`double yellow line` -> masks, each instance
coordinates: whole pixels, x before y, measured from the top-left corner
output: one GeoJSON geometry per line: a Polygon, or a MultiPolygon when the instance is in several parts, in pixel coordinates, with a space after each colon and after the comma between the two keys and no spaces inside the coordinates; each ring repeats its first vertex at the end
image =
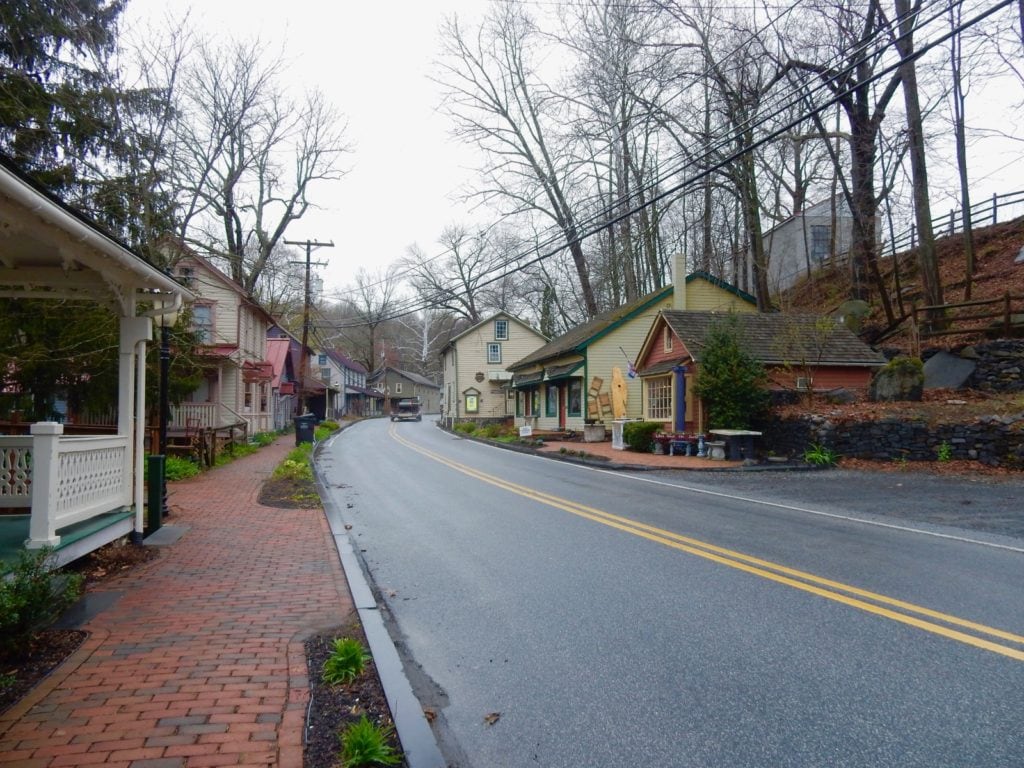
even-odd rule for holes
{"type": "Polygon", "coordinates": [[[511,482],[453,461],[413,443],[398,434],[393,425],[389,434],[404,446],[467,476],[526,498],[680,551],[852,607],[1020,661],[1024,661],[1024,637],[1016,634],[950,615],[721,547],[511,482]]]}

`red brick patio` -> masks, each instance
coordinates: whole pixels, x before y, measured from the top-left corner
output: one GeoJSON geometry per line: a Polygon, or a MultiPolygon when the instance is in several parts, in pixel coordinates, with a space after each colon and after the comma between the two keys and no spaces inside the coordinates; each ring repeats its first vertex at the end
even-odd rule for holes
{"type": "Polygon", "coordinates": [[[23,767],[104,765],[149,768],[227,765],[301,767],[305,709],[309,694],[303,640],[312,632],[341,624],[354,607],[323,512],[269,508],[256,503],[261,483],[292,447],[294,438],[284,438],[252,455],[170,487],[171,524],[190,528],[178,542],[163,549],[160,559],[101,589],[124,591],[120,599],[82,627],[91,633],[78,652],[20,703],[0,717],[0,764],[23,767]]]}

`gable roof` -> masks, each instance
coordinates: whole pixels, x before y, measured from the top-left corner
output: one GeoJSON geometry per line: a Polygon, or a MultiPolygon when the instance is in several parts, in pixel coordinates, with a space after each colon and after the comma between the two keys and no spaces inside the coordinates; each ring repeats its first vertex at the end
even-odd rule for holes
{"type": "Polygon", "coordinates": [[[441,350],[443,352],[454,345],[456,341],[466,336],[481,327],[493,321],[498,318],[505,318],[534,333],[539,337],[543,339],[548,339],[541,332],[519,319],[504,311],[499,311],[481,320],[477,323],[471,326],[451,337],[441,350]]]}
{"type": "MultiPolygon", "coordinates": [[[[771,365],[795,364],[805,361],[817,366],[881,367],[887,361],[882,354],[872,349],[841,323],[836,323],[826,331],[821,330],[822,316],[805,314],[761,313],[755,314],[676,310],[663,310],[660,316],[683,343],[695,361],[699,363],[707,342],[707,337],[714,326],[729,317],[736,319],[740,345],[762,364],[771,365]]],[[[643,348],[645,353],[652,337],[650,332],[643,348]]],[[[657,371],[649,369],[640,373],[649,374],[657,371]]]]}
{"type": "Polygon", "coordinates": [[[712,285],[734,295],[744,301],[756,306],[757,302],[756,297],[729,283],[703,270],[697,270],[687,275],[684,282],[687,284],[697,279],[701,279],[706,281],[712,285]]]}
{"type": "Polygon", "coordinates": [[[209,259],[189,249],[186,254],[175,263],[175,269],[183,263],[187,266],[189,262],[202,267],[208,273],[226,288],[238,295],[243,303],[250,306],[267,320],[270,325],[276,325],[278,321],[261,305],[251,295],[246,293],[243,287],[236,281],[220,269],[209,259]]]}
{"type": "Polygon", "coordinates": [[[8,296],[30,298],[80,298],[97,301],[111,301],[119,305],[123,315],[134,314],[133,298],[151,300],[176,295],[190,301],[193,297],[190,291],[80,211],[68,205],[24,172],[5,156],[0,155],[0,226],[3,230],[3,258],[0,264],[0,286],[8,296]]]}
{"type": "Polygon", "coordinates": [[[420,385],[430,387],[436,389],[441,389],[440,385],[424,376],[390,366],[386,366],[373,372],[368,378],[369,380],[376,381],[385,375],[388,371],[392,371],[400,376],[420,385]]]}
{"type": "Polygon", "coordinates": [[[367,374],[366,368],[360,363],[347,356],[339,350],[335,349],[326,349],[325,354],[341,367],[354,371],[357,373],[367,374]]]}
{"type": "Polygon", "coordinates": [[[609,331],[660,301],[672,295],[674,287],[670,285],[644,296],[630,303],[605,312],[557,337],[525,357],[506,367],[506,370],[512,371],[535,364],[572,352],[581,353],[586,347],[609,331]]]}

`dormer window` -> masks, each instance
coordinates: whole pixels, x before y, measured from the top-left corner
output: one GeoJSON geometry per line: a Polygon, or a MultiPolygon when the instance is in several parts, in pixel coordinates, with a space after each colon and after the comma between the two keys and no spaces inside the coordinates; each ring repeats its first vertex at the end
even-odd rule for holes
{"type": "Polygon", "coordinates": [[[508,340],[509,327],[508,326],[508,319],[498,319],[494,321],[494,338],[499,341],[508,340]]]}
{"type": "Polygon", "coordinates": [[[195,273],[192,267],[183,266],[178,268],[178,279],[180,283],[187,287],[194,287],[195,281],[195,273]]]}

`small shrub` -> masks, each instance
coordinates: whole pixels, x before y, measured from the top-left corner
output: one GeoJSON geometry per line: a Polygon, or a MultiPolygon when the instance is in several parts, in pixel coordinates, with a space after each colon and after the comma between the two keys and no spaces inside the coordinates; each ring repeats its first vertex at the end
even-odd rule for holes
{"type": "Polygon", "coordinates": [[[167,456],[165,459],[165,477],[168,482],[184,479],[198,475],[200,471],[199,466],[194,462],[188,459],[177,456],[167,456]]]}
{"type": "Polygon", "coordinates": [[[254,444],[260,447],[264,447],[268,446],[274,442],[275,436],[271,433],[257,433],[252,436],[251,441],[254,444]]]}
{"type": "Polygon", "coordinates": [[[397,765],[400,761],[399,756],[395,754],[394,750],[387,742],[394,730],[389,726],[382,727],[375,725],[364,714],[357,723],[353,723],[343,730],[339,737],[342,745],[340,757],[343,768],[354,768],[367,765],[397,765]]]}
{"type": "Polygon", "coordinates": [[[272,477],[290,479],[296,481],[313,481],[314,477],[310,459],[312,450],[312,445],[305,443],[289,452],[284,461],[276,467],[272,477]]]}
{"type": "Polygon", "coordinates": [[[641,422],[628,422],[623,425],[623,441],[630,449],[640,452],[650,452],[655,434],[663,428],[662,422],[641,422]]]}
{"type": "Polygon", "coordinates": [[[492,423],[483,426],[478,432],[479,435],[487,439],[495,439],[504,435],[507,429],[500,424],[492,423]]]}
{"type": "Polygon", "coordinates": [[[52,548],[38,550],[20,552],[18,561],[0,576],[0,657],[17,658],[27,652],[34,637],[49,625],[68,607],[77,600],[81,593],[82,577],[77,574],[52,571],[52,548]]]}
{"type": "Polygon", "coordinates": [[[461,422],[454,425],[454,430],[468,435],[473,434],[476,430],[476,424],[473,422],[461,422]]]}
{"type": "Polygon", "coordinates": [[[324,421],[315,427],[314,432],[314,438],[316,442],[320,442],[326,439],[340,428],[337,422],[331,421],[324,421]]]}
{"type": "Polygon", "coordinates": [[[939,462],[949,462],[952,458],[952,446],[947,442],[945,441],[939,445],[937,452],[937,457],[939,462]]]}
{"type": "Polygon", "coordinates": [[[322,679],[331,686],[349,682],[360,676],[363,672],[366,664],[371,658],[362,644],[354,638],[338,638],[333,641],[331,656],[324,662],[322,679]]]}
{"type": "Polygon", "coordinates": [[[819,444],[812,444],[803,454],[804,461],[815,466],[833,466],[838,462],[839,456],[831,449],[819,444]]]}

